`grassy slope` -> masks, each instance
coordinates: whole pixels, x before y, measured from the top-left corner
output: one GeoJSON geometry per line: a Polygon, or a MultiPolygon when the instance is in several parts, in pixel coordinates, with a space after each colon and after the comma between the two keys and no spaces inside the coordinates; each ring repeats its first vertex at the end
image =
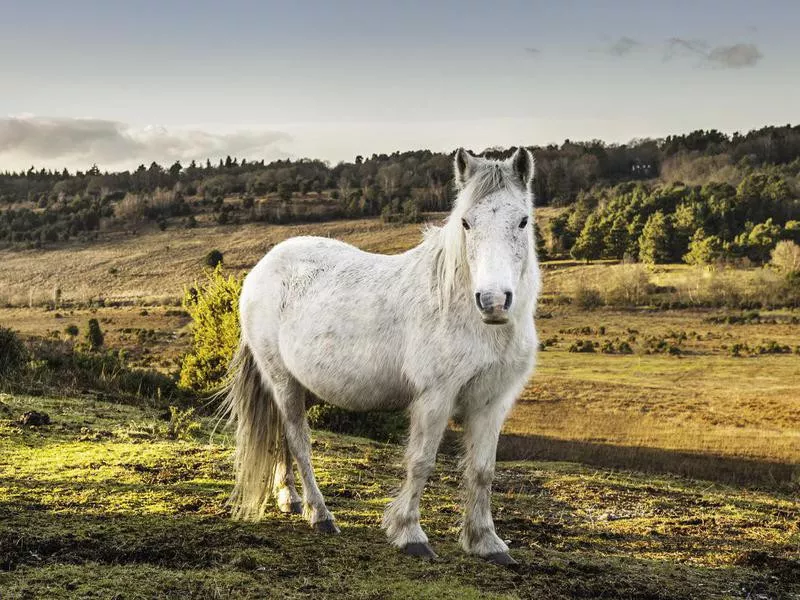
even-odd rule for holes
{"type": "Polygon", "coordinates": [[[211,226],[194,229],[171,229],[134,235],[114,234],[101,241],[83,245],[71,243],[49,250],[0,251],[0,304],[27,305],[32,292],[35,303],[52,301],[54,288],[61,287],[64,300],[84,301],[100,297],[108,299],[154,303],[174,302],[200,273],[206,253],[215,248],[224,252],[226,266],[236,271],[248,270],[275,244],[289,237],[301,235],[316,235],[334,237],[356,245],[366,250],[393,253],[404,251],[421,241],[420,225],[386,225],[376,218],[305,225],[278,226],[254,223],[238,226],[211,226]]]}
{"type": "MultiPolygon", "coordinates": [[[[206,254],[215,247],[224,253],[226,266],[236,271],[248,270],[275,244],[289,237],[304,235],[335,237],[368,251],[392,254],[407,250],[420,242],[422,225],[385,224],[379,219],[372,218],[323,223],[280,226],[257,223],[221,226],[207,223],[198,229],[181,229],[177,221],[166,231],[150,230],[134,235],[120,232],[103,234],[100,241],[84,244],[71,242],[43,250],[12,251],[0,249],[0,304],[28,305],[32,294],[35,304],[52,301],[54,289],[60,286],[64,299],[81,302],[98,297],[109,299],[153,303],[174,302],[197,276],[206,254]]],[[[561,209],[543,208],[536,213],[541,229],[561,209]]],[[[429,214],[433,222],[438,222],[445,214],[429,214]]]]}
{"type": "Polygon", "coordinates": [[[231,485],[228,441],[210,447],[204,440],[170,441],[158,434],[157,416],[141,409],[83,399],[2,397],[0,419],[0,594],[1,598],[150,597],[215,598],[219,597],[478,598],[797,598],[800,593],[800,510],[796,498],[670,478],[590,469],[567,463],[532,462],[500,464],[495,490],[496,523],[522,565],[518,570],[504,570],[462,555],[456,545],[459,480],[454,460],[443,457],[423,500],[423,523],[442,559],[432,564],[405,557],[387,545],[379,528],[381,511],[401,475],[399,447],[316,433],[314,447],[321,487],[342,527],[341,537],[316,536],[301,519],[272,513],[259,525],[228,520],[224,504],[231,485]],[[51,427],[23,431],[6,418],[31,408],[44,409],[54,418],[51,427]]]}

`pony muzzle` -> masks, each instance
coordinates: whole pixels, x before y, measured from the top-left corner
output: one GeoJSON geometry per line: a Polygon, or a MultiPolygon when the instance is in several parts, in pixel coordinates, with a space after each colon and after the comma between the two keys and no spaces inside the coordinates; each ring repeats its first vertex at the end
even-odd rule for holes
{"type": "Polygon", "coordinates": [[[513,293],[510,291],[497,292],[499,291],[479,291],[475,293],[475,301],[484,322],[490,324],[502,324],[508,322],[508,313],[513,301],[513,293]]]}

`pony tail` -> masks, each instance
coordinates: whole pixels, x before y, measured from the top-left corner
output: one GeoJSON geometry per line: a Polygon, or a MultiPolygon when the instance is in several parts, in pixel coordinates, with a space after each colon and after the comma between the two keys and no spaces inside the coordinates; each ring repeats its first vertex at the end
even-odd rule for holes
{"type": "Polygon", "coordinates": [[[276,466],[283,463],[287,450],[285,443],[282,423],[270,385],[263,380],[250,349],[243,338],[229,368],[229,383],[223,391],[225,397],[221,409],[229,424],[236,424],[234,463],[235,483],[229,502],[232,508],[232,518],[257,521],[263,517],[274,486],[276,466]]]}

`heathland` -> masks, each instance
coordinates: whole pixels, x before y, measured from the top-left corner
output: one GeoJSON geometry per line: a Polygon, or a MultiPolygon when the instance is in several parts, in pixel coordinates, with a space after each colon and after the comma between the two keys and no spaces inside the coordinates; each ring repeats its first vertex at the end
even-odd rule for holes
{"type": "Polygon", "coordinates": [[[456,545],[459,481],[453,448],[447,446],[423,505],[423,520],[444,559],[432,564],[414,562],[387,547],[378,527],[382,508],[400,477],[402,447],[317,431],[314,435],[321,485],[343,527],[340,538],[320,540],[301,521],[273,513],[260,525],[230,523],[223,503],[231,485],[230,440],[223,435],[210,447],[205,416],[163,413],[176,400],[162,395],[158,378],[129,383],[126,372],[154,371],[169,382],[191,345],[191,322],[179,299],[202,275],[209,247],[221,249],[224,269],[241,276],[272,244],[288,236],[309,233],[336,236],[373,251],[400,252],[420,241],[421,226],[356,220],[314,225],[281,226],[257,224],[160,231],[53,249],[6,252],[0,265],[0,277],[9,293],[0,323],[19,332],[34,353],[49,344],[80,346],[90,318],[102,327],[104,347],[124,359],[84,377],[74,365],[52,373],[37,365],[2,398],[0,484],[0,584],[6,597],[149,596],[246,597],[472,597],[763,598],[791,598],[800,592],[798,473],[800,469],[800,315],[792,308],[741,308],[778,280],[762,268],[736,269],[552,261],[544,264],[545,290],[536,320],[543,346],[538,368],[504,429],[495,498],[498,527],[524,565],[519,571],[501,571],[460,555],[456,545]],[[16,419],[30,410],[49,413],[52,424],[30,429],[16,419]],[[369,575],[379,560],[384,577],[369,575]]]}
{"type": "Polygon", "coordinates": [[[224,502],[231,488],[231,441],[224,431],[209,444],[211,425],[205,397],[179,387],[179,372],[193,346],[192,319],[182,301],[190,288],[203,289],[209,265],[221,262],[221,273],[240,278],[277,242],[295,235],[329,235],[374,252],[399,253],[420,242],[424,221],[440,221],[451,197],[449,156],[422,152],[369,157],[333,167],[312,160],[266,165],[231,159],[220,164],[144,168],[125,174],[40,172],[0,176],[0,372],[0,598],[72,597],[637,598],[800,598],[800,275],[797,129],[788,126],[729,137],[710,131],[616,147],[595,143],[536,149],[539,161],[537,227],[545,287],[535,316],[541,343],[538,366],[503,430],[495,495],[496,525],[522,566],[505,571],[460,554],[456,542],[459,512],[458,424],[453,423],[434,477],[423,498],[423,523],[442,558],[435,563],[417,562],[388,547],[379,528],[381,512],[401,476],[402,447],[378,431],[358,430],[380,440],[349,436],[340,421],[324,422],[335,431],[313,431],[319,481],[344,534],[333,539],[317,536],[299,519],[272,512],[260,525],[230,522],[224,502]]]}

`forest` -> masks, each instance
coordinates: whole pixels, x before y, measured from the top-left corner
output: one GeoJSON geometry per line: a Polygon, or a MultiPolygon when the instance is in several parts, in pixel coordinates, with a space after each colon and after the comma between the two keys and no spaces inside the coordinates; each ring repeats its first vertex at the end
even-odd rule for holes
{"type": "MultiPolygon", "coordinates": [[[[712,129],[615,145],[596,140],[530,148],[536,157],[535,204],[562,209],[540,234],[540,250],[550,256],[583,260],[628,258],[649,263],[684,262],[694,264],[743,260],[763,264],[780,240],[800,241],[800,126],[787,125],[728,135],[712,129]]],[[[155,162],[132,171],[105,173],[96,166],[75,172],[31,168],[24,172],[0,172],[0,245],[7,247],[41,247],[69,240],[92,241],[102,231],[118,229],[133,232],[146,227],[197,227],[196,215],[209,214],[221,225],[257,221],[280,224],[382,215],[385,221],[415,222],[426,212],[447,211],[453,196],[450,155],[422,150],[363,156],[332,166],[318,159],[280,160],[269,163],[238,158],[162,166],[155,162]]],[[[479,153],[495,158],[509,154],[513,149],[489,148],[479,153]]]]}

